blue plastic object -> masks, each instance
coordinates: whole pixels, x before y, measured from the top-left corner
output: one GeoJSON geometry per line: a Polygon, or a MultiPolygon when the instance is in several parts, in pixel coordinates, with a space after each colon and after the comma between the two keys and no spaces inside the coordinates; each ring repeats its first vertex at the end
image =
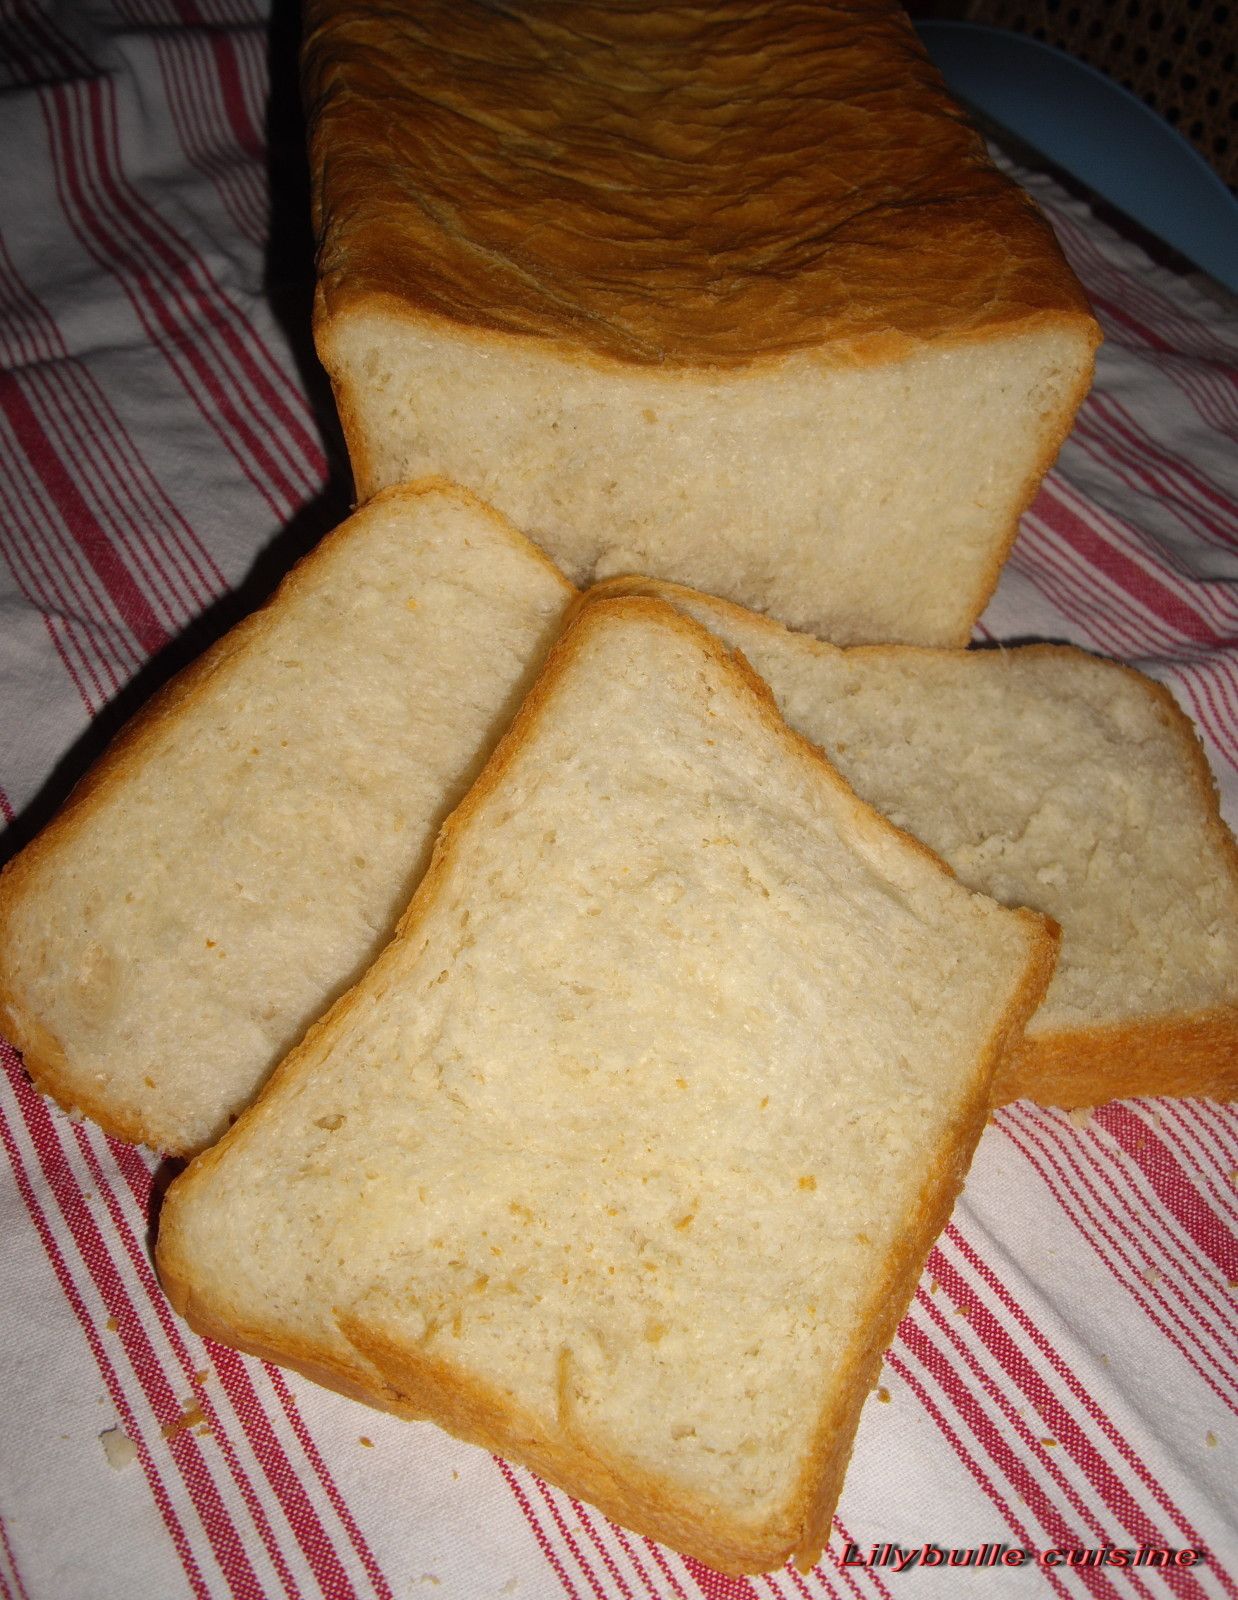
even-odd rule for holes
{"type": "Polygon", "coordinates": [[[968,22],[922,21],[915,25],[929,54],[955,96],[1009,131],[1234,292],[1238,294],[1238,202],[1206,161],[1171,126],[1128,91],[1089,65],[1029,36],[968,22]]]}

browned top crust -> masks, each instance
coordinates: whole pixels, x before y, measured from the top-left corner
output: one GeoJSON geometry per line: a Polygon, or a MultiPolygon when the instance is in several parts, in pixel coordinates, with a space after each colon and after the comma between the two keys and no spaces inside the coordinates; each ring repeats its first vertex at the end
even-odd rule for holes
{"type": "Polygon", "coordinates": [[[791,0],[772,6],[745,0],[402,0],[308,0],[303,64],[320,247],[321,315],[391,296],[417,314],[492,333],[530,337],[620,362],[727,366],[825,346],[832,361],[894,357],[921,340],[965,338],[1028,321],[1089,318],[1088,306],[1047,225],[1021,191],[996,170],[928,61],[903,11],[889,0],[791,0]]]}

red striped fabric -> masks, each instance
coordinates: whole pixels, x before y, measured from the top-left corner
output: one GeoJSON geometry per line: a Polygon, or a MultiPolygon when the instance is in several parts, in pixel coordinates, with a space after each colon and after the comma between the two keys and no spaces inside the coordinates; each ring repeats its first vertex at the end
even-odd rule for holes
{"type": "MultiPolygon", "coordinates": [[[[31,1089],[12,1050],[0,1049],[1,1389],[11,1416],[0,1460],[0,1600],[108,1600],[109,1596],[516,1597],[520,1600],[907,1600],[963,1594],[1238,1598],[1238,1113],[1201,1102],[1131,1102],[1076,1120],[1020,1104],[999,1113],[869,1400],[829,1546],[814,1569],[727,1578],[612,1523],[517,1465],[492,1460],[425,1427],[397,1423],[190,1334],[163,1299],[150,1262],[150,1222],[167,1174],[155,1159],[71,1121],[31,1089]],[[1080,1565],[1065,1552],[1149,1546],[1202,1552],[1191,1567],[1080,1565]],[[1024,1565],[969,1570],[964,1558],[1025,1551],[1024,1565]],[[113,1429],[134,1446],[130,1465],[107,1465],[113,1429]]],[[[328,462],[303,374],[305,328],[290,329],[266,298],[268,17],[256,0],[106,0],[85,9],[11,0],[0,30],[0,819],[19,822],[88,725],[157,651],[244,578],[261,551],[324,496],[328,462]]],[[[1231,823],[1238,812],[1238,311],[1153,265],[1040,175],[1028,174],[1107,330],[1094,393],[1030,512],[979,636],[1067,638],[1139,665],[1168,684],[1198,725],[1231,823]]]]}

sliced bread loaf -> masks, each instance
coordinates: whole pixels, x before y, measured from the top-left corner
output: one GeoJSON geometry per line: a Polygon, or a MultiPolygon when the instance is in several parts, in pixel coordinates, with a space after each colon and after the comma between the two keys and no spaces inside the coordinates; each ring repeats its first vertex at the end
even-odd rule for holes
{"type": "Polygon", "coordinates": [[[219,1135],[303,1031],[381,950],[425,865],[437,827],[477,774],[559,629],[573,590],[542,554],[469,494],[433,483],[386,492],[336,531],[292,572],[268,606],[236,628],[134,720],[47,828],[0,877],[0,1028],[20,1049],[38,1085],[119,1135],[177,1153],[195,1151],[219,1135]]]}
{"type": "Polygon", "coordinates": [[[824,1543],[863,1399],[980,1136],[994,1063],[1039,999],[1051,969],[1056,934],[1042,918],[971,895],[925,850],[861,804],[814,748],[787,729],[757,681],[696,624],[649,600],[591,605],[564,639],[478,783],[443,829],[433,862],[389,948],[281,1065],[257,1104],[170,1188],[161,1218],[157,1264],[172,1301],[198,1330],[523,1461],[616,1518],[727,1571],[767,1569],[824,1543]]]}
{"type": "Polygon", "coordinates": [[[1063,930],[1060,958],[1048,994],[995,1083],[998,1102],[1028,1096],[1050,1105],[1079,1106],[1142,1093],[1238,1097],[1238,849],[1220,814],[1208,764],[1188,721],[1163,687],[1128,669],[1067,646],[962,652],[890,647],[840,649],[788,631],[761,617],[689,590],[637,579],[602,585],[592,594],[645,593],[668,599],[740,650],[771,688],[787,721],[820,746],[865,799],[944,857],[965,884],[1006,904],[1031,906],[1055,918],[1063,930]]]}
{"type": "Polygon", "coordinates": [[[760,8],[741,0],[687,0],[665,7],[438,0],[392,9],[364,0],[309,0],[303,67],[320,246],[316,341],[334,385],[360,495],[422,472],[441,472],[476,489],[546,548],[575,582],[632,570],[692,583],[838,641],[889,639],[961,646],[992,590],[1019,517],[1064,437],[1089,382],[1098,329],[1047,225],[1019,189],[996,170],[926,58],[901,7],[888,0],[760,8]]]}

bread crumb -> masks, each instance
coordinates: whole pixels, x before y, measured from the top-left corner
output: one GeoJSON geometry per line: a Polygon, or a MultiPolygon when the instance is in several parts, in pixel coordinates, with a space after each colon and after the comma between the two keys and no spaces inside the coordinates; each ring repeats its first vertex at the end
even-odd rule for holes
{"type": "Polygon", "coordinates": [[[180,1417],[173,1421],[162,1425],[160,1430],[163,1437],[169,1441],[186,1430],[194,1428],[206,1421],[199,1405],[195,1402],[187,1403],[185,1409],[180,1417]]]}
{"type": "Polygon", "coordinates": [[[1055,1439],[1044,1435],[1040,1440],[1040,1443],[1047,1448],[1056,1448],[1059,1442],[1055,1439]]]}
{"type": "Polygon", "coordinates": [[[195,1372],[193,1376],[193,1381],[196,1385],[201,1386],[207,1382],[211,1375],[209,1369],[202,1369],[195,1372]]]}
{"type": "Polygon", "coordinates": [[[326,1131],[336,1131],[343,1125],[346,1119],[343,1114],[336,1113],[315,1119],[315,1126],[326,1131]]]}
{"type": "Polygon", "coordinates": [[[73,1124],[81,1124],[84,1120],[84,1114],[81,1109],[75,1106],[68,1111],[68,1120],[73,1124]]]}
{"type": "Polygon", "coordinates": [[[110,1332],[114,1332],[118,1330],[119,1325],[115,1315],[109,1315],[106,1320],[105,1325],[106,1330],[110,1332]]]}
{"type": "Polygon", "coordinates": [[[1071,1109],[1068,1113],[1069,1121],[1077,1128],[1082,1129],[1087,1127],[1092,1119],[1092,1108],[1084,1106],[1071,1109]]]}
{"type": "Polygon", "coordinates": [[[802,1190],[815,1191],[817,1187],[817,1182],[814,1175],[810,1174],[800,1176],[798,1180],[798,1187],[802,1190]]]}
{"type": "Polygon", "coordinates": [[[1205,1443],[1208,1448],[1213,1448],[1217,1446],[1218,1442],[1215,1433],[1210,1430],[1205,1434],[1205,1443]]]}
{"type": "Polygon", "coordinates": [[[930,1284],[929,1291],[930,1295],[936,1295],[940,1287],[939,1280],[933,1279],[930,1284]]]}
{"type": "Polygon", "coordinates": [[[959,1304],[954,1309],[954,1314],[960,1316],[969,1316],[971,1307],[959,1304]]]}
{"type": "Polygon", "coordinates": [[[427,1583],[433,1586],[438,1586],[441,1581],[437,1575],[430,1573],[423,1573],[418,1581],[422,1583],[427,1583]]]}
{"type": "Polygon", "coordinates": [[[133,1440],[118,1425],[102,1431],[98,1436],[103,1448],[109,1466],[115,1470],[120,1470],[129,1465],[137,1458],[137,1447],[133,1440]]]}
{"type": "Polygon", "coordinates": [[[1153,1267],[1149,1267],[1138,1275],[1150,1286],[1153,1286],[1163,1278],[1163,1274],[1157,1269],[1153,1267]]]}
{"type": "Polygon", "coordinates": [[[887,1404],[891,1402],[891,1395],[887,1388],[883,1386],[878,1388],[877,1393],[877,1398],[880,1403],[887,1404]]]}
{"type": "Polygon", "coordinates": [[[374,1448],[373,1441],[367,1436],[359,1436],[359,1442],[361,1446],[371,1449],[374,1448]]]}

